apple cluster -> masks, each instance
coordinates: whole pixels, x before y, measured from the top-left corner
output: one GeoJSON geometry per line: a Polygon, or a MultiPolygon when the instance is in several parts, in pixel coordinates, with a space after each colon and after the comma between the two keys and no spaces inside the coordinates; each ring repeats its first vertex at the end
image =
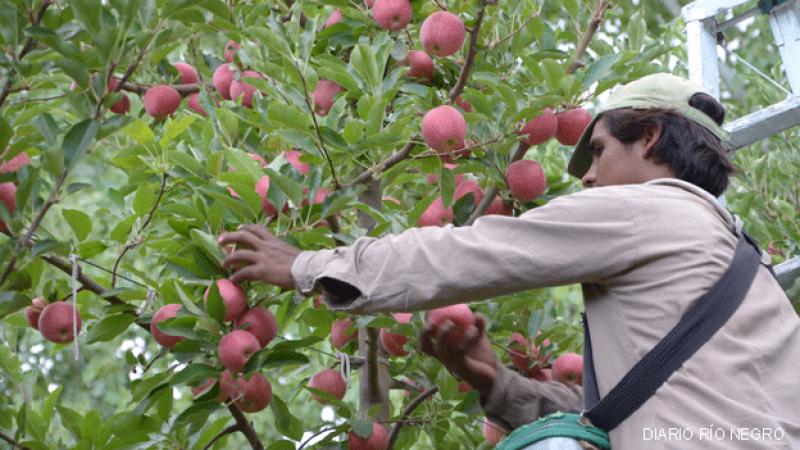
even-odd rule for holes
{"type": "MultiPolygon", "coordinates": [[[[509,339],[507,352],[511,361],[518,371],[532,379],[540,381],[555,381],[567,384],[575,384],[582,385],[583,377],[583,359],[581,355],[571,352],[564,353],[558,356],[552,364],[549,363],[553,356],[552,352],[544,352],[551,346],[549,339],[543,339],[541,346],[535,345],[534,339],[526,339],[521,333],[513,332],[509,339]]],[[[542,333],[537,332],[537,336],[542,333]]]]}
{"type": "Polygon", "coordinates": [[[37,297],[32,300],[31,306],[25,308],[25,314],[26,320],[29,326],[39,331],[43,337],[49,341],[62,344],[72,342],[76,335],[80,333],[82,322],[80,314],[71,303],[60,301],[47,304],[43,297],[37,297]]]}

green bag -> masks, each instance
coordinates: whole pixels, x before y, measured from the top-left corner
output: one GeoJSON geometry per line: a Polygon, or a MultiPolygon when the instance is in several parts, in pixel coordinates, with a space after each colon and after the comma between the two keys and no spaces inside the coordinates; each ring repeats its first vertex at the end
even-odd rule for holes
{"type": "Polygon", "coordinates": [[[585,441],[603,450],[611,450],[609,438],[607,432],[586,422],[580,414],[557,412],[543,417],[532,423],[517,428],[496,446],[496,450],[522,450],[535,443],[550,438],[569,438],[585,441]]]}

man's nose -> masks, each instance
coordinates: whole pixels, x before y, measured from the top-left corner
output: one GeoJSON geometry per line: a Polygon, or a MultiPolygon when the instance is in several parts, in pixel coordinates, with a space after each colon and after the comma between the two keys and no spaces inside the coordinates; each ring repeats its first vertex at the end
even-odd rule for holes
{"type": "Polygon", "coordinates": [[[593,168],[594,170],[594,163],[591,168],[586,172],[582,178],[582,184],[584,188],[593,188],[596,180],[596,178],[593,168]]]}

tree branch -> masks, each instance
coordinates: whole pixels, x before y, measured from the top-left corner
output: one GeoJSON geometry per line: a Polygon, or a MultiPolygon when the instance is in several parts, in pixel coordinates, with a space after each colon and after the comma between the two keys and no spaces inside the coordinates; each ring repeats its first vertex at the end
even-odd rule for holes
{"type": "Polygon", "coordinates": [[[449,98],[449,103],[453,103],[457,97],[461,94],[465,86],[472,66],[474,62],[475,55],[477,51],[477,44],[479,36],[479,33],[485,13],[487,2],[484,0],[481,5],[476,17],[476,22],[470,34],[470,43],[466,59],[461,71],[456,85],[451,92],[449,98]]]}
{"type": "Polygon", "coordinates": [[[529,16],[527,20],[519,27],[504,37],[489,46],[485,51],[489,51],[493,49],[504,42],[512,37],[517,34],[528,26],[530,22],[539,16],[540,12],[537,11],[536,13],[529,16]]]}
{"type": "Polygon", "coordinates": [[[238,424],[236,424],[227,427],[211,439],[201,450],[207,450],[211,448],[215,442],[224,436],[241,430],[238,424]]]}
{"type": "Polygon", "coordinates": [[[397,152],[396,152],[383,162],[379,163],[376,167],[371,168],[364,171],[351,181],[343,185],[343,187],[351,187],[365,182],[371,179],[374,173],[378,172],[382,172],[392,167],[408,157],[411,151],[416,144],[418,137],[413,137],[408,143],[397,152]]]}
{"type": "Polygon", "coordinates": [[[305,101],[310,113],[312,120],[318,139],[318,146],[324,157],[328,163],[334,183],[334,189],[341,189],[341,185],[339,181],[332,161],[325,145],[312,103],[309,95],[307,83],[300,67],[299,66],[295,66],[303,84],[303,92],[305,101]]]}
{"type": "Polygon", "coordinates": [[[137,232],[132,242],[127,243],[116,260],[113,267],[111,285],[112,289],[115,287],[118,267],[122,259],[128,251],[137,247],[142,244],[140,237],[141,234],[150,223],[159,204],[166,190],[166,183],[168,175],[166,171],[162,175],[161,187],[158,195],[146,219],[137,232]]]}
{"type": "Polygon", "coordinates": [[[297,450],[302,450],[316,437],[320,435],[325,432],[334,430],[337,428],[335,427],[324,427],[304,441],[297,450]]]}
{"type": "Polygon", "coordinates": [[[405,419],[409,417],[412,412],[424,401],[438,392],[439,390],[438,386],[432,386],[411,401],[403,410],[399,420],[395,422],[389,435],[387,450],[391,450],[395,442],[399,435],[400,430],[406,422],[405,419]]]}
{"type": "Polygon", "coordinates": [[[253,450],[264,450],[263,444],[260,441],[255,431],[243,413],[234,403],[226,405],[236,421],[238,429],[245,435],[253,450]]]}
{"type": "MultiPolygon", "coordinates": [[[[116,305],[122,305],[127,303],[117,296],[104,296],[107,290],[97,282],[85,274],[79,266],[78,275],[78,280],[85,288],[103,298],[109,303],[116,305]]],[[[72,265],[69,261],[54,255],[41,255],[42,259],[63,272],[71,276],[72,274],[72,265]]]]}
{"type": "Polygon", "coordinates": [[[18,443],[12,438],[1,432],[0,433],[0,439],[1,439],[9,443],[12,447],[12,448],[24,450],[30,450],[29,448],[22,445],[18,443]]]}
{"type": "Polygon", "coordinates": [[[569,67],[566,71],[567,74],[573,74],[580,67],[584,65],[582,59],[589,44],[593,38],[606,11],[612,7],[608,0],[598,0],[598,1],[590,22],[587,28],[581,37],[569,67]]]}
{"type": "MultiPolygon", "coordinates": [[[[8,74],[4,85],[0,94],[0,107],[1,107],[12,90],[13,80],[16,73],[13,69],[8,74]]],[[[49,6],[54,3],[54,0],[44,0],[41,5],[36,16],[32,18],[31,23],[34,26],[38,26],[43,18],[46,11],[49,6]]],[[[16,58],[14,58],[17,63],[26,56],[33,48],[36,42],[32,37],[28,37],[24,44],[22,49],[16,58]]]]}

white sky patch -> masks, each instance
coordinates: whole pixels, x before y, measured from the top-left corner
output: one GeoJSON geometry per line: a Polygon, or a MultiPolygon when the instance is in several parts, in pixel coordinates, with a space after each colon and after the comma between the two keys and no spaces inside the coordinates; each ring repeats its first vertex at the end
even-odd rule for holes
{"type": "Polygon", "coordinates": [[[329,406],[325,406],[322,410],[320,414],[321,419],[325,421],[333,421],[335,417],[335,413],[333,408],[329,406]]]}

